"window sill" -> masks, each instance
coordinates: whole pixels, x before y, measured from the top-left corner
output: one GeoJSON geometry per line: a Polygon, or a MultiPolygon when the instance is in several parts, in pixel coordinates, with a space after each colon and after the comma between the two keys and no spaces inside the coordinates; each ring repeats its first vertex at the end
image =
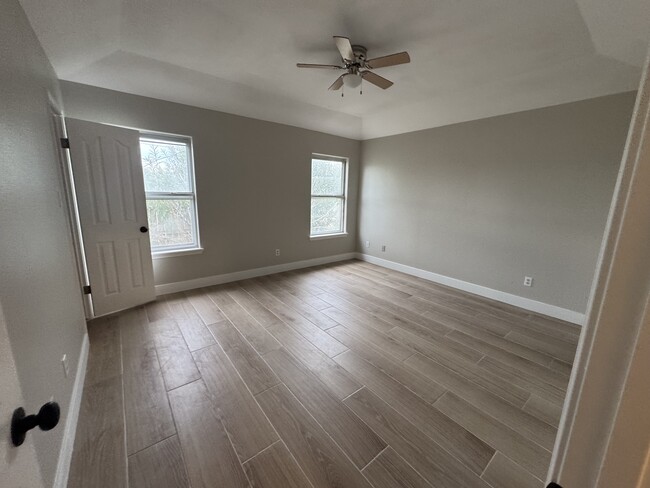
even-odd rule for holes
{"type": "Polygon", "coordinates": [[[154,252],[152,254],[152,259],[160,259],[165,258],[185,256],[187,255],[202,254],[204,250],[203,248],[191,248],[189,249],[184,249],[164,251],[154,252]]]}
{"type": "Polygon", "coordinates": [[[331,234],[327,234],[310,236],[310,240],[320,240],[336,238],[348,236],[348,232],[343,232],[341,233],[331,234]]]}

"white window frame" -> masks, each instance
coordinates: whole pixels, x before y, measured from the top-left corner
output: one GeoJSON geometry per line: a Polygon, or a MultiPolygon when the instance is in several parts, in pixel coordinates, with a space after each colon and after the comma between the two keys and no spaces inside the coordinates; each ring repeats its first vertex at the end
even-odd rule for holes
{"type": "Polygon", "coordinates": [[[195,240],[190,244],[186,244],[173,246],[155,247],[151,246],[153,258],[160,258],[201,253],[202,251],[199,229],[199,223],[193,151],[193,142],[192,137],[149,132],[140,132],[140,141],[149,142],[156,142],[166,144],[179,144],[185,146],[187,153],[190,191],[182,192],[149,192],[145,190],[146,200],[191,200],[194,208],[194,218],[192,224],[192,234],[195,240]]]}
{"type": "Polygon", "coordinates": [[[344,157],[313,153],[310,159],[310,208],[309,234],[310,240],[316,240],[340,237],[347,235],[347,213],[348,191],[348,178],[349,158],[344,157]],[[342,222],[342,230],[339,232],[323,234],[312,234],[311,231],[311,202],[313,198],[338,198],[343,201],[342,222]],[[323,195],[311,193],[313,164],[313,159],[338,162],[343,164],[343,191],[341,195],[323,195]]]}

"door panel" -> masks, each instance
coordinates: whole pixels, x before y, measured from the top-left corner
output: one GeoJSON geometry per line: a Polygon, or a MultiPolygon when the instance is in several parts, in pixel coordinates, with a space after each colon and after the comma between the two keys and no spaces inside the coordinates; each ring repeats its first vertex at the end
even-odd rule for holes
{"type": "Polygon", "coordinates": [[[66,119],[79,212],[95,315],[100,316],[151,301],[155,298],[151,252],[149,234],[140,232],[140,227],[148,226],[145,195],[139,146],[139,135],[137,131],[73,119],[66,119]]]}

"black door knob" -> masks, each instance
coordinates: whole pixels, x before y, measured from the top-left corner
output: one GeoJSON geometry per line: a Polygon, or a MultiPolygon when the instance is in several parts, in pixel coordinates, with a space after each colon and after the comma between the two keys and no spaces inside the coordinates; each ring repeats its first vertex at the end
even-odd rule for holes
{"type": "Polygon", "coordinates": [[[148,230],[148,228],[144,226],[140,227],[140,232],[142,233],[146,233],[148,230]]]}
{"type": "Polygon", "coordinates": [[[11,428],[11,435],[12,443],[16,446],[20,446],[24,442],[27,432],[37,426],[42,430],[47,431],[51,430],[58,424],[60,417],[60,406],[55,402],[48,402],[41,407],[37,415],[26,415],[24,409],[21,407],[15,410],[12,417],[11,428]]]}

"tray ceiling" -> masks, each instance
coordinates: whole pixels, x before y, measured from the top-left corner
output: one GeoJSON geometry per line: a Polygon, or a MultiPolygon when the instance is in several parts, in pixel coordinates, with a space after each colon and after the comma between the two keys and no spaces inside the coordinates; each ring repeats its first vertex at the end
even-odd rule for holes
{"type": "Polygon", "coordinates": [[[389,0],[310,1],[298,0],[147,0],[20,0],[60,79],[303,127],[358,139],[372,138],[541,107],[636,89],[649,40],[650,2],[643,0],[490,0],[415,0],[403,3],[389,0]],[[331,35],[342,35],[368,47],[370,58],[406,49],[412,57],[411,64],[378,70],[396,84],[384,92],[369,84],[361,95],[347,90],[345,98],[326,89],[338,74],[325,70],[297,70],[295,62],[336,63],[338,59],[331,35]]]}

